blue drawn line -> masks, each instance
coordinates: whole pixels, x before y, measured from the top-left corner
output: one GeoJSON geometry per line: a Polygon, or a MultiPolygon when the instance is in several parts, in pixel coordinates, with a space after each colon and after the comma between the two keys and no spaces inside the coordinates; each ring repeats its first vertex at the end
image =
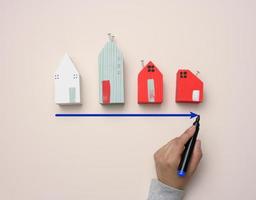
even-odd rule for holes
{"type": "Polygon", "coordinates": [[[93,113],[89,113],[65,114],[55,114],[55,117],[190,117],[190,119],[195,117],[198,115],[195,113],[191,112],[187,114],[178,114],[160,113],[161,114],[155,113],[142,114],[128,113],[123,114],[119,113],[109,113],[107,114],[103,113],[97,114],[93,113]]]}

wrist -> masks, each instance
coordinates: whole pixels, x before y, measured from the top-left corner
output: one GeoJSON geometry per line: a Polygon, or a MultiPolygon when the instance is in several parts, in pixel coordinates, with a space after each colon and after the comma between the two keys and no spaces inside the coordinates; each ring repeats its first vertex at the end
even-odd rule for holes
{"type": "Polygon", "coordinates": [[[183,178],[179,177],[176,177],[178,178],[174,178],[171,180],[158,178],[158,181],[161,182],[161,183],[173,188],[180,190],[184,190],[185,188],[186,180],[183,180],[186,178],[182,177],[183,178]]]}

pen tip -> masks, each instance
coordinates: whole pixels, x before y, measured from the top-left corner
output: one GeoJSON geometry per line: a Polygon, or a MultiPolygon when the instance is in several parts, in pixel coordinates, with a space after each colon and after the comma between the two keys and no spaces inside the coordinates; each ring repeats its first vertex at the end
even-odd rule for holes
{"type": "Polygon", "coordinates": [[[197,115],[197,117],[193,124],[194,125],[199,123],[200,119],[200,115],[197,115]]]}

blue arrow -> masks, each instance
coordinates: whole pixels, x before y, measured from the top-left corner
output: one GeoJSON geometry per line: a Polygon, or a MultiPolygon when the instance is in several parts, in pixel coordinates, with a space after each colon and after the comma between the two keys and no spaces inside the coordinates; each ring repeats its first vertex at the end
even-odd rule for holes
{"type": "Polygon", "coordinates": [[[87,113],[83,114],[55,114],[55,117],[190,117],[190,119],[191,119],[197,116],[197,114],[192,112],[191,112],[187,114],[171,114],[165,113],[159,114],[155,113],[141,114],[135,114],[131,113],[123,114],[116,113],[112,114],[104,114],[106,113],[100,114],[87,113]]]}

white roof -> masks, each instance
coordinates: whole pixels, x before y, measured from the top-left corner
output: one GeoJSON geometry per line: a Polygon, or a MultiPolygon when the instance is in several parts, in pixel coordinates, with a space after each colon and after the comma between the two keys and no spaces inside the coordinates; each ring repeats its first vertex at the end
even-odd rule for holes
{"type": "Polygon", "coordinates": [[[68,55],[67,53],[66,53],[60,63],[59,66],[55,72],[55,74],[79,74],[74,64],[71,59],[68,55]]]}

